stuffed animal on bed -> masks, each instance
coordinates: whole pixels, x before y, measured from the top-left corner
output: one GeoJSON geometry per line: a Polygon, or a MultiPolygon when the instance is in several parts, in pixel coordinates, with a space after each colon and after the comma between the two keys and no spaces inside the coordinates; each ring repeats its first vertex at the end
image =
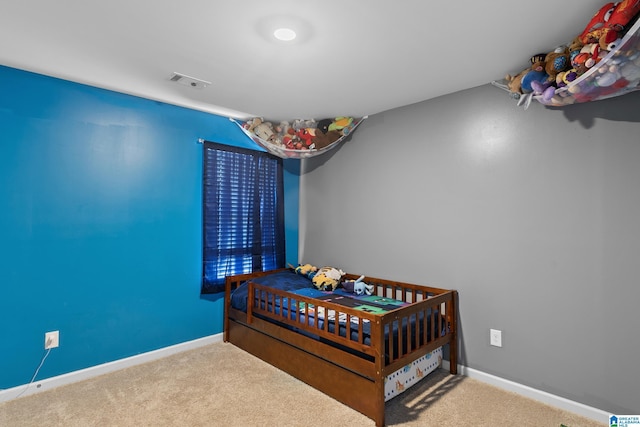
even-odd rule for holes
{"type": "Polygon", "coordinates": [[[300,265],[294,269],[295,273],[306,277],[311,280],[313,279],[316,274],[318,270],[318,268],[310,264],[303,264],[305,265],[300,265]]]}
{"type": "Polygon", "coordinates": [[[374,288],[374,286],[366,283],[362,281],[365,276],[363,275],[354,281],[352,280],[345,281],[342,285],[347,292],[355,293],[353,294],[357,295],[372,295],[374,288]]]}
{"type": "Polygon", "coordinates": [[[344,271],[329,266],[325,266],[318,270],[312,280],[314,287],[319,290],[324,291],[332,291],[336,289],[345,273],[344,271]]]}

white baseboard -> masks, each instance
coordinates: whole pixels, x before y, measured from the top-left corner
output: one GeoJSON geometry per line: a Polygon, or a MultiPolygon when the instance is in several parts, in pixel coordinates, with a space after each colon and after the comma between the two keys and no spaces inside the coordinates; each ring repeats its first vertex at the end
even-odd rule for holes
{"type": "Polygon", "coordinates": [[[209,336],[148,352],[95,366],[42,380],[36,381],[30,384],[26,384],[8,389],[0,390],[0,403],[52,389],[64,385],[84,380],[133,366],[152,361],[178,353],[223,341],[223,333],[209,336]]]}
{"type": "MultiPolygon", "coordinates": [[[[462,375],[466,376],[497,387],[555,407],[608,425],[609,421],[609,413],[556,395],[505,379],[464,366],[458,364],[458,373],[462,375]]],[[[449,370],[450,364],[448,360],[443,360],[443,369],[449,370]]]]}

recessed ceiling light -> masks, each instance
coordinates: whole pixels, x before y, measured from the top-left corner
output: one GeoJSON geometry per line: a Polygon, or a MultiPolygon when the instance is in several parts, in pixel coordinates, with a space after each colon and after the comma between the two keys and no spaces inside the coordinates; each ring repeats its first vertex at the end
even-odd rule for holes
{"type": "Polygon", "coordinates": [[[290,41],[296,38],[296,32],[289,28],[280,28],[275,30],[273,34],[278,40],[285,41],[290,41]]]}

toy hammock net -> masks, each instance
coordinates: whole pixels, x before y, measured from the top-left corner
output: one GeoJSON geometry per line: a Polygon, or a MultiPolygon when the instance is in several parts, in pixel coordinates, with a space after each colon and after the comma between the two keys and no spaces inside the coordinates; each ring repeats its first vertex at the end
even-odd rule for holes
{"type": "Polygon", "coordinates": [[[249,138],[268,152],[278,157],[286,159],[304,159],[324,154],[334,149],[351,136],[355,130],[368,116],[358,119],[347,117],[341,117],[329,121],[328,126],[323,126],[323,121],[317,122],[313,120],[297,120],[290,124],[286,122],[281,122],[277,125],[259,118],[255,118],[245,121],[230,118],[242,131],[249,138]]]}
{"type": "Polygon", "coordinates": [[[547,106],[561,106],[584,102],[599,100],[622,95],[639,89],[640,77],[640,20],[637,20],[620,41],[618,46],[611,50],[596,64],[575,80],[563,87],[555,89],[553,96],[545,97],[540,94],[533,96],[537,101],[547,106]]]}
{"type": "MultiPolygon", "coordinates": [[[[521,93],[514,92],[508,88],[508,80],[492,81],[493,85],[510,92],[512,97],[518,100],[518,105],[523,105],[526,109],[533,98],[545,106],[558,107],[574,104],[600,100],[623,95],[640,89],[640,12],[635,12],[636,14],[618,34],[618,38],[608,45],[607,49],[597,46],[598,42],[585,44],[578,53],[571,53],[571,68],[557,76],[555,84],[544,74],[539,78],[535,76],[532,79],[531,88],[521,93]],[[575,64],[580,56],[591,58],[592,64],[585,71],[576,73],[575,64]],[[558,85],[558,76],[564,77],[558,85]]],[[[600,11],[606,11],[607,7],[615,8],[618,4],[611,3],[603,7],[600,11]]],[[[635,10],[640,10],[638,4],[634,3],[635,10]]],[[[630,0],[626,0],[620,3],[631,4],[630,0]]],[[[589,29],[590,23],[585,31],[589,29]]]]}

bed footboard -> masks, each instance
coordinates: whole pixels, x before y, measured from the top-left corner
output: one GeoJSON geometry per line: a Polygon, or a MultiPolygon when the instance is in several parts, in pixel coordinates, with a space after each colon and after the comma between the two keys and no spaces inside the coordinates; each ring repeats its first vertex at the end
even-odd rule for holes
{"type": "Polygon", "coordinates": [[[383,342],[381,346],[386,349],[384,369],[385,374],[392,373],[406,365],[408,360],[414,360],[439,347],[450,343],[451,373],[456,374],[457,362],[455,348],[452,344],[456,341],[455,309],[456,291],[451,291],[420,302],[403,309],[382,316],[381,323],[383,342]]]}

